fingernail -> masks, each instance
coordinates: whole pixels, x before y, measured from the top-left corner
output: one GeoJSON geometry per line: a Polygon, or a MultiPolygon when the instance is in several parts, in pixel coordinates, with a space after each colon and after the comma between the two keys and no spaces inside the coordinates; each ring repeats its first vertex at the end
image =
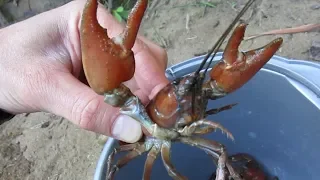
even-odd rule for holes
{"type": "Polygon", "coordinates": [[[134,143],[138,141],[142,136],[142,130],[141,126],[137,121],[130,117],[125,115],[121,115],[115,120],[112,132],[113,137],[119,140],[129,143],[134,143]]]}

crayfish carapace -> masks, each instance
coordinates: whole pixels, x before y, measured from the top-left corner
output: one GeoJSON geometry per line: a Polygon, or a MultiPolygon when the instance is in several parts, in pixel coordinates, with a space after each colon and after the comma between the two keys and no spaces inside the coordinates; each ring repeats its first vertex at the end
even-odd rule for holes
{"type": "Polygon", "coordinates": [[[217,129],[221,129],[229,138],[234,139],[231,133],[220,124],[204,119],[209,115],[232,107],[232,105],[217,109],[205,111],[208,101],[223,97],[235,91],[246,83],[265,65],[281,46],[283,40],[279,37],[263,47],[245,52],[240,52],[238,48],[243,38],[247,24],[243,22],[238,23],[240,18],[255,0],[250,0],[231,24],[215,45],[208,53],[197,71],[182,78],[174,81],[161,90],[147,106],[143,105],[139,99],[122,83],[133,78],[135,70],[135,61],[132,49],[148,3],[148,0],[138,0],[128,19],[126,28],[122,34],[112,39],[108,37],[105,29],[99,25],[96,15],[98,4],[97,0],[87,0],[82,17],[80,34],[83,66],[88,83],[95,92],[104,96],[105,102],[120,109],[120,113],[130,116],[141,124],[146,131],[145,135],[142,140],[136,143],[122,145],[114,149],[113,153],[109,157],[107,179],[112,179],[117,171],[133,159],[143,153],[148,153],[144,169],[143,179],[150,179],[152,166],[159,152],[169,175],[174,179],[188,179],[175,169],[170,159],[170,152],[172,143],[179,142],[200,148],[217,160],[216,180],[226,179],[229,175],[234,179],[241,179],[240,175],[235,170],[229,160],[225,146],[218,142],[200,137],[202,135],[213,132],[217,129]],[[238,24],[230,38],[226,47],[221,61],[213,67],[211,71],[207,73],[209,66],[204,67],[207,62],[211,62],[219,48],[236,23],[238,24]],[[125,151],[129,153],[121,159],[113,166],[111,164],[116,153],[125,151]],[[204,79],[209,74],[209,80],[204,79]]]}

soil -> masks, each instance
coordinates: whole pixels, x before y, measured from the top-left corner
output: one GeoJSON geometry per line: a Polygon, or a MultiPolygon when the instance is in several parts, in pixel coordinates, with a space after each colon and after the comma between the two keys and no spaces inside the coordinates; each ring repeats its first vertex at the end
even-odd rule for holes
{"type": "MultiPolygon", "coordinates": [[[[41,179],[63,179],[70,180],[74,179],[81,180],[93,179],[95,167],[103,146],[98,143],[98,135],[78,128],[65,119],[48,113],[19,114],[11,120],[0,125],[0,180],[41,179]]],[[[167,50],[169,59],[168,66],[172,65],[206,52],[217,40],[247,0],[210,0],[216,7],[192,6],[192,2],[201,2],[184,0],[174,1],[164,0],[157,3],[149,9],[140,32],[167,50]]],[[[286,0],[276,1],[258,0],[243,17],[249,24],[246,34],[247,36],[271,30],[298,26],[306,24],[320,22],[320,0],[286,0]]],[[[291,59],[318,60],[319,56],[312,45],[320,41],[320,31],[318,29],[311,32],[261,37],[243,42],[241,49],[246,50],[259,47],[279,36],[284,37],[284,44],[277,54],[291,59]]],[[[22,0],[13,2],[8,0],[1,7],[1,11],[8,21],[17,22],[38,14],[63,5],[71,0],[22,0]]]]}

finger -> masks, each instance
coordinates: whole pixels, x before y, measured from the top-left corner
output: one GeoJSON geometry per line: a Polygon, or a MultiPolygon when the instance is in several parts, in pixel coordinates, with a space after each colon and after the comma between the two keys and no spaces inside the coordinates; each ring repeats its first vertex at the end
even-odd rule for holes
{"type": "MultiPolygon", "coordinates": [[[[160,64],[162,69],[165,71],[167,67],[168,59],[167,52],[162,48],[158,45],[148,39],[143,36],[138,36],[138,40],[140,40],[144,43],[149,47],[150,51],[160,64]]],[[[140,48],[139,45],[138,41],[136,47],[133,47],[133,51],[135,52],[139,51],[138,49],[140,48]]]]}
{"type": "Polygon", "coordinates": [[[60,115],[68,119],[75,124],[80,126],[82,128],[116,138],[123,141],[132,143],[138,141],[142,135],[141,127],[139,123],[130,117],[122,115],[119,116],[119,109],[108,105],[103,101],[103,97],[98,95],[87,86],[83,84],[70,74],[66,73],[57,73],[53,79],[54,83],[51,82],[44,85],[48,86],[50,90],[47,95],[48,101],[46,109],[55,114],[60,115]],[[56,84],[53,88],[52,84],[56,84]]]}
{"type": "Polygon", "coordinates": [[[164,70],[165,68],[163,63],[159,65],[157,58],[161,58],[161,53],[164,60],[166,57],[165,53],[162,52],[161,49],[154,51],[159,56],[153,56],[155,55],[149,52],[152,52],[149,47],[149,46],[142,41],[137,39],[135,46],[135,57],[136,67],[134,77],[129,81],[125,82],[125,86],[126,85],[133,91],[141,90],[145,96],[149,96],[149,99],[167,84],[169,82],[165,76],[164,70]]]}
{"type": "Polygon", "coordinates": [[[157,64],[156,58],[151,54],[149,53],[150,51],[149,47],[144,44],[143,42],[138,40],[136,44],[140,44],[140,49],[137,48],[137,50],[135,54],[136,66],[136,71],[134,76],[136,80],[138,87],[141,87],[141,91],[151,99],[156,93],[166,85],[169,83],[169,82],[165,76],[165,74],[163,68],[157,64]]]}

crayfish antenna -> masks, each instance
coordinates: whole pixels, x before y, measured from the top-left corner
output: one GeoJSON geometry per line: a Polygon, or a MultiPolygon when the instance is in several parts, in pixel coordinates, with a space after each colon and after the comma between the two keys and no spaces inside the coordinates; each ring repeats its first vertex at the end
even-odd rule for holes
{"type": "Polygon", "coordinates": [[[193,105],[195,102],[195,95],[199,92],[195,92],[200,89],[204,82],[205,76],[213,60],[213,59],[224,41],[233,28],[240,19],[242,16],[253,3],[256,0],[249,0],[226,30],[225,31],[223,34],[215,44],[209,51],[204,59],[201,63],[199,67],[194,74],[191,85],[187,88],[189,89],[193,89],[192,92],[192,110],[193,114],[195,112],[195,108],[193,105]],[[209,58],[210,60],[203,74],[200,74],[200,72],[208,61],[209,58]],[[210,57],[211,55],[211,59],[210,57]]]}
{"type": "Polygon", "coordinates": [[[197,76],[203,68],[206,63],[208,60],[210,57],[210,62],[205,70],[206,73],[208,69],[209,68],[212,61],[219,48],[220,48],[223,42],[236,24],[240,19],[242,16],[253,3],[256,0],[249,0],[245,5],[240,12],[229,26],[225,31],[223,34],[215,44],[209,51],[204,59],[201,63],[199,67],[195,73],[197,76]],[[212,56],[211,59],[210,56],[211,56],[212,56]]]}

